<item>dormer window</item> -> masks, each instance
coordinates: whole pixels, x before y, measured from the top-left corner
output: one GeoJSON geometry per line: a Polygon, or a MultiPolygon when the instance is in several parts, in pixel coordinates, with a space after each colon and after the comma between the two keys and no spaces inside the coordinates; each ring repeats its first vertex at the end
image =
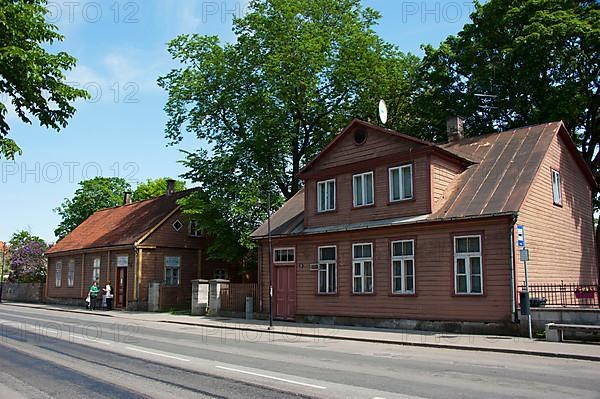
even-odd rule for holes
{"type": "Polygon", "coordinates": [[[353,176],[353,201],[354,207],[359,207],[368,205],[372,205],[374,202],[373,176],[373,172],[368,172],[353,176]]]}
{"type": "Polygon", "coordinates": [[[331,180],[321,181],[317,183],[317,194],[318,212],[322,212],[335,210],[335,179],[329,179],[331,180]]]}
{"type": "Polygon", "coordinates": [[[392,168],[389,169],[389,182],[390,200],[391,202],[412,199],[413,197],[413,181],[412,164],[410,164],[392,168]]]}

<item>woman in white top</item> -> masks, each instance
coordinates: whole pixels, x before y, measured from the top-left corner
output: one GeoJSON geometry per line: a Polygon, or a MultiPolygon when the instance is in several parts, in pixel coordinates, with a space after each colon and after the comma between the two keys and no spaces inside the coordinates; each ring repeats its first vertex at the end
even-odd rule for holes
{"type": "Polygon", "coordinates": [[[103,289],[104,294],[105,294],[107,310],[112,310],[113,306],[113,301],[114,295],[110,280],[108,280],[104,288],[103,289]]]}

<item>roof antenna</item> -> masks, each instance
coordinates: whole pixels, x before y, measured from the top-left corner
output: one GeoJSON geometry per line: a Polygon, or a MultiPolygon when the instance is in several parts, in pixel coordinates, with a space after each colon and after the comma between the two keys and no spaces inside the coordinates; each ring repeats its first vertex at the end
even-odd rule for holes
{"type": "Polygon", "coordinates": [[[379,103],[379,118],[382,124],[385,125],[387,121],[388,117],[388,113],[386,104],[384,100],[382,98],[379,103]]]}

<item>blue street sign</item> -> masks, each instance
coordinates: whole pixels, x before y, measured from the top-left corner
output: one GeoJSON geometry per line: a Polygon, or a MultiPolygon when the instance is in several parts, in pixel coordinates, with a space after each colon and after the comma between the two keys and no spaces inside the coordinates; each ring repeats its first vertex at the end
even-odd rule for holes
{"type": "Polygon", "coordinates": [[[525,247],[525,241],[524,226],[522,225],[517,225],[517,239],[518,247],[523,248],[525,247]]]}

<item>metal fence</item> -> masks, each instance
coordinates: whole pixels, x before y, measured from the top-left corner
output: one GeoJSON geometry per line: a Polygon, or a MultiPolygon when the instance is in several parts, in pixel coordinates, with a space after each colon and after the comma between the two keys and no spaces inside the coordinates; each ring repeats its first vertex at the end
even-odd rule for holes
{"type": "MultiPolygon", "coordinates": [[[[599,307],[599,300],[598,296],[599,284],[589,284],[567,283],[559,283],[535,284],[529,284],[529,296],[533,307],[536,302],[542,302],[544,306],[579,307],[599,307]],[[534,300],[539,298],[541,301],[534,300]]],[[[526,290],[525,284],[520,287],[522,292],[526,290]]]]}
{"type": "Polygon", "coordinates": [[[223,284],[220,291],[221,297],[221,309],[225,311],[236,312],[245,312],[245,297],[254,297],[254,311],[256,312],[258,308],[257,306],[258,302],[258,283],[230,283],[228,284],[223,284]]]}

